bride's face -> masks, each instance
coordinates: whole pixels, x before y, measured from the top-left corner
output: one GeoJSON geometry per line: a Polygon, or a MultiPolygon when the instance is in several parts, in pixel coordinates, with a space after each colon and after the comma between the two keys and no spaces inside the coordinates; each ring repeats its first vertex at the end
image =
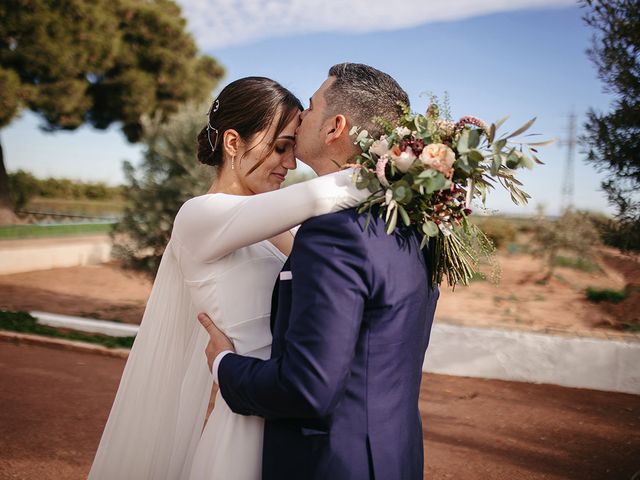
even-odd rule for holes
{"type": "Polygon", "coordinates": [[[276,138],[271,153],[270,149],[269,140],[274,137],[276,128],[275,120],[267,131],[257,133],[246,148],[240,161],[236,160],[236,171],[243,188],[247,191],[256,194],[279,189],[288,171],[297,168],[296,159],[294,155],[295,137],[295,131],[299,124],[299,115],[294,115],[292,119],[285,127],[276,138]]]}

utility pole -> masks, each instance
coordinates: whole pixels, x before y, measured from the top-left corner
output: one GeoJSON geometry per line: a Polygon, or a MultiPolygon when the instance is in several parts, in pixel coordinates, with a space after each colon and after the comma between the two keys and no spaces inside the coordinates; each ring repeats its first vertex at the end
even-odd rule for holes
{"type": "Polygon", "coordinates": [[[574,193],[574,164],[575,148],[577,143],[576,132],[576,116],[572,109],[569,115],[568,130],[568,138],[564,140],[560,143],[567,146],[567,153],[561,193],[561,214],[569,210],[573,207],[574,193]]]}

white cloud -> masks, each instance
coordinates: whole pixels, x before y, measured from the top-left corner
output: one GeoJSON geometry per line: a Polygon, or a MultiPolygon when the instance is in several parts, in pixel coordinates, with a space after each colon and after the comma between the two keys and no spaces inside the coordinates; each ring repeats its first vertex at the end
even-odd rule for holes
{"type": "Polygon", "coordinates": [[[575,5],[575,0],[177,0],[182,6],[190,28],[201,48],[219,48],[256,41],[265,38],[305,33],[330,32],[348,32],[357,33],[408,28],[431,22],[457,20],[491,13],[534,8],[557,7],[575,5]]]}

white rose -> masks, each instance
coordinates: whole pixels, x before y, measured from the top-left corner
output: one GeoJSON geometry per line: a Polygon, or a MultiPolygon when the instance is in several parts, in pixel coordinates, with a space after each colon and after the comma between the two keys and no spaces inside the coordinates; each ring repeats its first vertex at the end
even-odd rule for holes
{"type": "Polygon", "coordinates": [[[389,152],[389,147],[386,137],[382,136],[379,140],[374,141],[369,150],[370,152],[375,154],[381,157],[389,152]]]}
{"type": "Polygon", "coordinates": [[[395,133],[401,138],[402,138],[410,134],[411,134],[411,130],[409,128],[405,127],[396,127],[394,130],[395,133]]]}
{"type": "Polygon", "coordinates": [[[392,152],[391,156],[397,169],[403,173],[407,172],[417,157],[416,156],[410,147],[407,147],[404,152],[402,152],[398,155],[394,155],[395,152],[392,152]]]}

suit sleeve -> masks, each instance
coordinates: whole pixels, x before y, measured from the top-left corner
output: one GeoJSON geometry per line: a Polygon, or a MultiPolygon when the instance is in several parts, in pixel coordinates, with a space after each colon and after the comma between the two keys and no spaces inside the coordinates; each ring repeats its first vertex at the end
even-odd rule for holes
{"type": "Polygon", "coordinates": [[[292,286],[292,303],[282,356],[265,361],[233,354],[226,355],[220,363],[218,374],[220,389],[225,400],[234,412],[247,415],[257,415],[267,418],[304,418],[323,417],[331,413],[343,394],[355,353],[369,286],[365,248],[360,227],[349,212],[335,215],[325,215],[304,223],[297,234],[291,258],[292,286]]]}

